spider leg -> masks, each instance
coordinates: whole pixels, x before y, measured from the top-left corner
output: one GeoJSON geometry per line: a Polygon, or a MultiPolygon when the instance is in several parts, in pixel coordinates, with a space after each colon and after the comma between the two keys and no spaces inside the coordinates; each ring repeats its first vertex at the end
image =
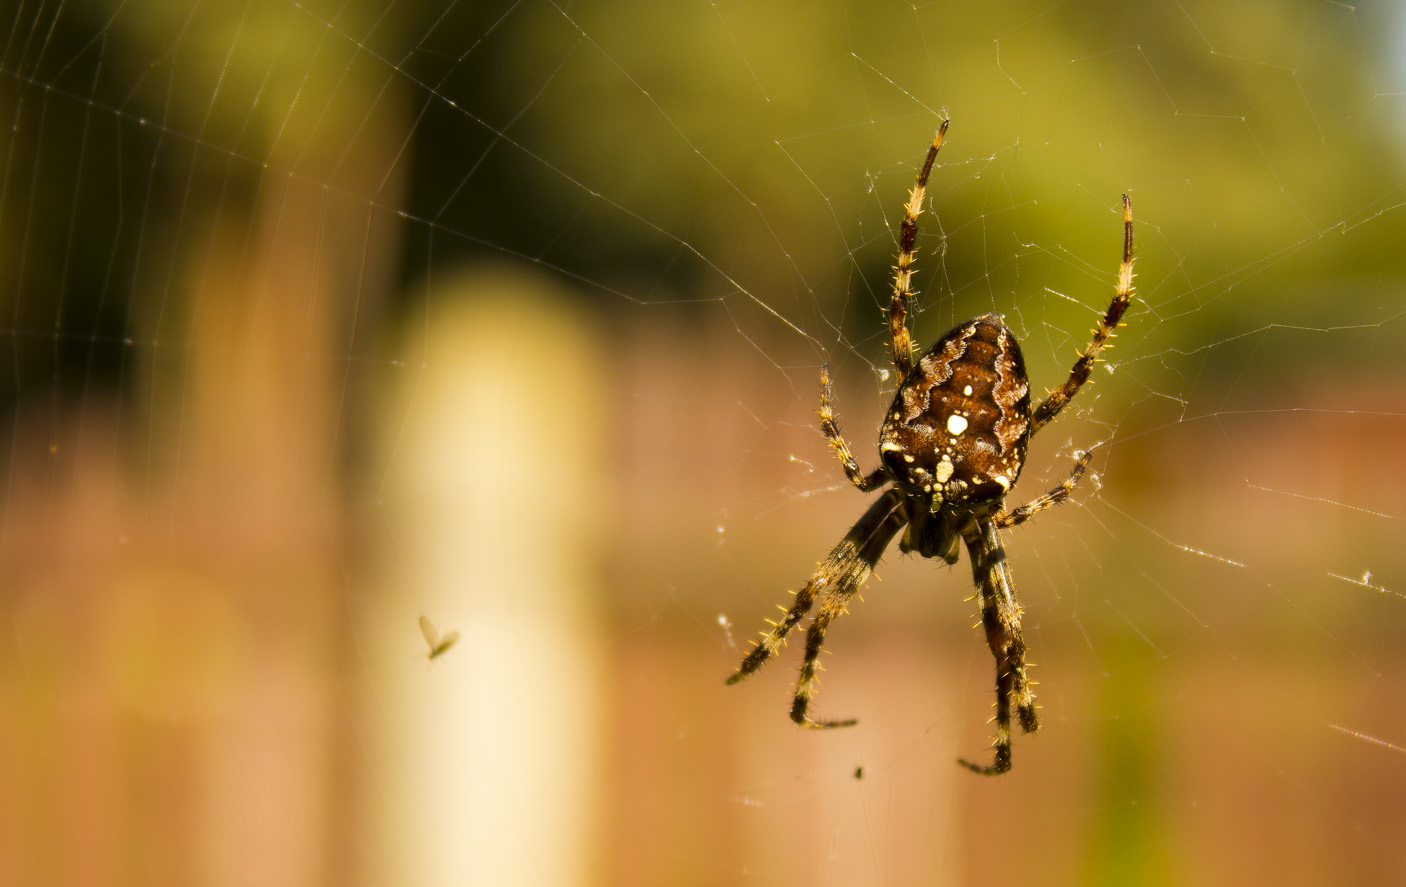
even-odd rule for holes
{"type": "Polygon", "coordinates": [[[1092,450],[1079,455],[1069,476],[1052,490],[1029,503],[1010,512],[1002,511],[993,517],[992,521],[999,530],[1020,525],[1042,511],[1066,501],[1083,476],[1092,457],[1092,450]]]}
{"type": "Polygon", "coordinates": [[[900,230],[900,244],[896,262],[893,289],[888,315],[893,360],[900,384],[908,377],[913,367],[912,341],[906,325],[908,306],[913,294],[911,283],[917,232],[917,219],[922,211],[926,185],[937,155],[943,142],[950,121],[944,120],[938,129],[905,207],[900,230]]]}
{"type": "Polygon", "coordinates": [[[833,389],[826,365],[822,364],[821,373],[821,404],[819,412],[821,430],[834,450],[850,482],[862,491],[869,492],[881,486],[888,478],[886,469],[882,466],[867,475],[862,474],[847,442],[842,435],[835,420],[833,409],[833,389]]]}
{"type": "Polygon", "coordinates": [[[1015,599],[1014,586],[996,525],[990,518],[982,517],[964,537],[972,563],[975,580],[980,590],[982,620],[996,667],[996,733],[993,763],[984,767],[959,758],[960,764],[978,773],[991,776],[1006,772],[1011,768],[1011,712],[1013,700],[1023,732],[1035,732],[1039,726],[1029,681],[1026,673],[1025,648],[1021,630],[1021,609],[1015,599]]]}
{"type": "Polygon", "coordinates": [[[1030,434],[1033,435],[1052,420],[1068,403],[1088,379],[1099,354],[1113,335],[1130,301],[1133,288],[1133,225],[1129,198],[1125,193],[1123,197],[1124,213],[1124,246],[1117,287],[1111,304],[1093,332],[1093,336],[1074,365],[1068,378],[1033,411],[1030,424],[1030,434]]]}
{"type": "Polygon", "coordinates": [[[834,562],[834,567],[830,574],[833,578],[826,591],[819,610],[807,630],[805,654],[800,668],[790,718],[801,726],[821,729],[855,725],[856,719],[817,721],[810,718],[808,712],[814,690],[818,660],[829,624],[835,617],[844,613],[850,600],[869,577],[890,541],[907,522],[907,517],[900,505],[901,494],[890,490],[870,512],[874,514],[885,500],[890,500],[886,516],[864,537],[855,540],[839,562],[835,560],[839,547],[832,553],[827,566],[834,562]]]}
{"type": "Polygon", "coordinates": [[[756,644],[726,683],[735,684],[761,667],[775,654],[789,632],[812,607],[818,594],[823,590],[824,600],[808,631],[805,659],[801,669],[791,716],[798,723],[812,727],[846,726],[855,721],[813,722],[806,715],[813,690],[816,665],[828,623],[844,610],[847,602],[868,578],[887,545],[908,520],[901,506],[900,492],[891,489],[877,500],[826,557],[810,580],[796,595],[795,601],[782,619],[756,644]]]}

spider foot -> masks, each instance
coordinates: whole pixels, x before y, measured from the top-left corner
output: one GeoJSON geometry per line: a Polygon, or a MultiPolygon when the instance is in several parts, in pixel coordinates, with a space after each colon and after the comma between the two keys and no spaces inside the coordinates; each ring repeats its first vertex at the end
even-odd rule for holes
{"type": "MultiPolygon", "coordinates": [[[[998,721],[995,739],[993,745],[993,761],[991,765],[984,766],[959,758],[957,762],[971,771],[984,775],[997,775],[1010,771],[1012,762],[1011,737],[1008,720],[1003,719],[998,721]]],[[[1022,707],[1022,722],[1024,722],[1024,707],[1022,707]]]]}
{"type": "Polygon", "coordinates": [[[1011,754],[1010,745],[998,745],[995,750],[993,764],[986,766],[980,765],[961,758],[957,759],[958,764],[978,774],[990,776],[998,775],[1008,772],[1011,768],[1011,754]]]}
{"type": "Polygon", "coordinates": [[[725,684],[730,686],[736,684],[754,672],[760,669],[775,653],[781,642],[769,643],[766,638],[761,641],[757,642],[742,662],[735,673],[726,679],[725,684]]]}
{"type": "Polygon", "coordinates": [[[798,725],[811,729],[829,729],[852,726],[857,724],[857,719],[852,718],[848,719],[821,721],[812,719],[808,714],[809,702],[808,698],[797,698],[794,702],[790,715],[791,719],[798,725]]]}
{"type": "Polygon", "coordinates": [[[729,686],[734,685],[738,683],[756,671],[770,658],[770,654],[768,654],[756,657],[750,656],[736,672],[726,678],[725,684],[729,686]]]}
{"type": "Polygon", "coordinates": [[[725,684],[729,686],[737,684],[759,668],[762,663],[766,661],[763,657],[761,661],[749,668],[746,663],[733,674],[726,678],[725,684]]]}
{"type": "Polygon", "coordinates": [[[814,720],[803,714],[797,718],[793,713],[792,720],[799,725],[811,729],[829,729],[853,726],[857,724],[858,720],[854,718],[840,720],[820,721],[814,720]]]}
{"type": "Polygon", "coordinates": [[[1039,728],[1039,721],[1033,704],[1024,705],[1018,706],[1017,713],[1023,733],[1035,733],[1039,728]]]}

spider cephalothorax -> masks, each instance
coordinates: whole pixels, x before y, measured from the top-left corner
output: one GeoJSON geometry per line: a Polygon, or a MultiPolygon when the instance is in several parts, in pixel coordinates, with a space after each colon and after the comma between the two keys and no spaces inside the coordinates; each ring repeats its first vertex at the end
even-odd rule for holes
{"type": "Polygon", "coordinates": [[[727,683],[735,683],[765,664],[823,591],[821,606],[811,623],[790,717],[797,723],[816,728],[847,726],[854,720],[816,721],[808,717],[817,663],[829,623],[863,585],[888,544],[902,530],[900,550],[956,563],[960,544],[966,544],[980,598],[983,627],[996,664],[996,735],[992,765],[962,764],[982,774],[1006,772],[1011,766],[1010,733],[1012,703],[1024,732],[1038,730],[1033,693],[1027,676],[1021,614],[999,533],[1068,498],[1087,467],[1091,453],[1081,453],[1068,477],[1050,492],[1015,510],[1005,511],[1005,498],[1021,474],[1029,439],[1059,413],[1086,381],[1101,350],[1116,330],[1132,296],[1133,231],[1129,198],[1123,197],[1123,258],[1114,297],[1065,382],[1032,411],[1026,370],[1019,345],[1000,315],[982,315],[952,329],[915,363],[906,323],[917,230],[926,184],[949,124],[944,121],[931,145],[905,208],[888,320],[899,386],[879,433],[880,468],[863,475],[835,421],[829,372],[822,366],[820,424],[851,483],[866,492],[891,484],[825,559],[782,618],[749,653],[727,683]]]}

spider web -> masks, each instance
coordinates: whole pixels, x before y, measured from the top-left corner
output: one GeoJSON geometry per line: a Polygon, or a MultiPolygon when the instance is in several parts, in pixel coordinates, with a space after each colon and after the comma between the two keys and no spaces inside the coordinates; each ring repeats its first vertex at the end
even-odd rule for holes
{"type": "Polygon", "coordinates": [[[1406,17],[1387,3],[955,4],[638,3],[24,2],[6,15],[0,67],[0,287],[5,376],[0,684],[0,881],[188,883],[967,883],[1002,878],[1039,883],[1397,883],[1406,875],[1405,565],[1398,545],[1406,513],[1403,264],[1406,17]],[[953,765],[988,748],[993,677],[967,568],[891,554],[828,638],[819,713],[860,719],[847,731],[801,733],[786,719],[800,644],[739,687],[722,686],[757,632],[864,509],[815,427],[820,364],[836,379],[838,420],[866,471],[894,382],[883,320],[902,205],[934,128],[950,116],[918,240],[914,340],[928,344],[965,317],[998,311],[1020,338],[1036,393],[1058,386],[1112,294],[1121,246],[1121,194],[1132,195],[1138,295],[1091,383],[1035,442],[1012,505],[1046,491],[1092,446],[1093,467],[1071,501],[1006,534],[1044,719],[1038,736],[1015,736],[1013,773],[984,780],[953,765]]]}

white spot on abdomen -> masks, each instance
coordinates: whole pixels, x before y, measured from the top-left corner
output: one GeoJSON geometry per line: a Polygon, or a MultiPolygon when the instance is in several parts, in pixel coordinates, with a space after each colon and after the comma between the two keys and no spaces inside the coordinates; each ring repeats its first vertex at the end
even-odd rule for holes
{"type": "Polygon", "coordinates": [[[947,429],[950,434],[954,436],[960,435],[965,431],[968,426],[968,421],[963,417],[955,414],[950,416],[947,422],[947,429]]]}

